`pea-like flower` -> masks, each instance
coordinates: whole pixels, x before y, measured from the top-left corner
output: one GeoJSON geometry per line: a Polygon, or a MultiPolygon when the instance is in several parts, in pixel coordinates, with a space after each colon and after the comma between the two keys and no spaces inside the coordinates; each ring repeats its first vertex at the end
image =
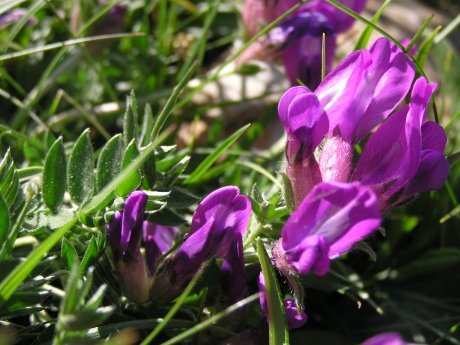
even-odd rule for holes
{"type": "Polygon", "coordinates": [[[172,260],[171,266],[173,270],[176,283],[183,284],[192,278],[203,264],[209,259],[224,258],[221,268],[225,282],[224,286],[233,300],[238,300],[246,295],[246,277],[242,242],[242,238],[248,225],[251,212],[251,205],[249,199],[245,196],[240,194],[238,187],[230,186],[218,189],[207,196],[198,206],[193,216],[190,230],[186,239],[180,247],[172,260]]]}
{"type": "Polygon", "coordinates": [[[280,241],[275,244],[272,251],[275,264],[284,275],[288,275],[292,273],[303,275],[312,272],[318,275],[323,275],[328,272],[331,259],[337,258],[350,250],[354,244],[362,240],[377,229],[380,224],[380,215],[377,198],[371,189],[358,183],[346,183],[332,182],[318,184],[302,202],[283,227],[280,241]]]}
{"type": "Polygon", "coordinates": [[[448,164],[443,152],[446,144],[446,136],[442,127],[431,121],[426,121],[426,108],[435,86],[421,77],[415,82],[409,103],[394,111],[406,96],[413,82],[415,71],[413,64],[402,50],[384,37],[374,43],[369,50],[363,50],[352,53],[333,71],[325,79],[313,93],[306,87],[293,87],[282,96],[278,108],[280,119],[287,133],[287,173],[292,183],[295,199],[297,206],[315,185],[323,181],[360,181],[373,189],[379,198],[380,209],[384,211],[415,196],[419,192],[440,188],[446,180],[448,173],[448,164]],[[369,138],[354,170],[352,166],[354,147],[377,126],[380,126],[369,138]]]}
{"type": "MultiPolygon", "coordinates": [[[[280,23],[277,27],[251,47],[241,60],[246,60],[251,57],[262,58],[271,57],[276,53],[280,53],[288,77],[292,84],[297,84],[297,80],[301,80],[307,87],[316,88],[321,81],[322,57],[322,35],[325,34],[325,54],[326,72],[330,71],[335,53],[336,35],[347,30],[352,26],[354,19],[323,0],[313,0],[303,5],[280,23]]],[[[243,20],[249,36],[254,36],[265,25],[271,22],[298,3],[296,0],[246,0],[243,12],[243,20]]],[[[357,12],[361,12],[365,6],[366,0],[343,0],[339,2],[357,12]]]]}
{"type": "Polygon", "coordinates": [[[148,197],[147,194],[141,191],[133,191],[126,200],[122,211],[116,211],[111,221],[107,227],[109,239],[116,267],[118,271],[122,290],[129,299],[137,303],[145,303],[149,298],[149,291],[154,281],[156,265],[160,256],[169,250],[179,229],[174,227],[162,227],[143,220],[148,197]],[[142,236],[144,239],[147,263],[142,254],[140,248],[142,236]]]}

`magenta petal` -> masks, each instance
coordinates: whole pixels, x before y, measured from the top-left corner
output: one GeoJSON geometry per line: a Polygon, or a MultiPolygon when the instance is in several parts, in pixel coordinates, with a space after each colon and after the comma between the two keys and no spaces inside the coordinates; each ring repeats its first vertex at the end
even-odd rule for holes
{"type": "Polygon", "coordinates": [[[142,230],[141,226],[143,222],[143,218],[148,197],[147,194],[141,191],[133,191],[128,197],[125,203],[122,221],[121,234],[121,247],[124,255],[128,249],[128,247],[133,249],[138,248],[142,230]]]}
{"type": "Polygon", "coordinates": [[[121,238],[121,226],[123,214],[122,210],[115,212],[111,221],[107,226],[107,230],[111,247],[116,260],[122,257],[121,250],[121,244],[120,246],[121,238]]]}
{"type": "Polygon", "coordinates": [[[306,237],[302,242],[293,249],[286,251],[287,259],[289,263],[296,271],[299,275],[305,275],[312,271],[318,275],[323,275],[327,273],[330,265],[328,255],[329,245],[326,239],[321,236],[312,235],[306,237]]]}
{"type": "Polygon", "coordinates": [[[182,282],[186,281],[192,277],[206,260],[213,245],[220,250],[218,247],[221,243],[213,243],[213,228],[215,221],[213,217],[207,219],[206,223],[202,224],[199,230],[191,234],[190,235],[179,248],[173,259],[173,266],[179,281],[182,282]]]}
{"type": "Polygon", "coordinates": [[[150,274],[154,273],[158,259],[172,247],[176,235],[180,232],[179,228],[175,227],[171,227],[154,224],[148,221],[143,221],[143,236],[146,253],[147,264],[149,268],[150,274]]]}
{"type": "MultiPolygon", "coordinates": [[[[354,21],[354,18],[333,6],[325,1],[313,1],[306,4],[312,9],[320,12],[327,17],[333,30],[337,33],[343,32],[349,29],[352,25],[354,21]]],[[[362,12],[365,6],[367,0],[339,0],[339,2],[349,8],[358,13],[362,12]]]]}
{"type": "Polygon", "coordinates": [[[263,272],[260,272],[258,278],[258,286],[260,294],[259,295],[259,301],[261,308],[267,319],[268,319],[267,297],[266,292],[265,283],[264,279],[263,272]]]}
{"type": "MultiPolygon", "coordinates": [[[[308,319],[303,306],[300,314],[298,313],[297,308],[293,299],[288,299],[284,301],[284,303],[286,316],[289,329],[293,329],[302,327],[306,323],[308,319]]],[[[259,302],[262,310],[268,320],[269,314],[268,316],[267,299],[264,277],[261,271],[258,278],[258,286],[260,294],[259,297],[259,302]]]]}
{"type": "Polygon", "coordinates": [[[422,129],[422,150],[433,150],[441,152],[444,152],[446,145],[447,141],[447,137],[443,127],[432,121],[428,121],[423,124],[422,129]]]}
{"type": "MultiPolygon", "coordinates": [[[[308,90],[307,88],[298,86],[290,88],[282,97],[278,106],[279,117],[287,133],[289,138],[297,143],[296,147],[301,144],[304,152],[302,156],[306,157],[310,156],[321,141],[326,133],[328,128],[328,122],[327,117],[320,105],[316,95],[308,90]]],[[[288,160],[292,161],[296,158],[289,156],[298,154],[292,150],[287,150],[288,160]]]]}
{"type": "Polygon", "coordinates": [[[212,217],[215,223],[215,233],[221,233],[230,229],[234,232],[238,232],[243,236],[247,227],[251,213],[251,203],[247,197],[239,194],[239,188],[231,186],[218,189],[207,196],[198,206],[193,216],[189,235],[195,232],[212,217]]]}
{"type": "MultiPolygon", "coordinates": [[[[315,92],[323,108],[327,113],[329,121],[329,134],[334,134],[336,128],[343,126],[344,122],[344,115],[347,111],[351,112],[350,107],[354,101],[356,93],[359,88],[366,69],[372,61],[370,55],[366,50],[357,51],[349,55],[330,73],[326,77],[318,87],[315,92]]],[[[368,101],[364,99],[359,98],[360,101],[368,101]]],[[[349,137],[343,137],[347,140],[351,140],[349,137]]]]}
{"type": "Polygon", "coordinates": [[[230,248],[225,256],[225,260],[222,264],[221,269],[223,273],[224,287],[227,291],[233,302],[239,301],[240,300],[247,296],[247,278],[245,269],[243,245],[242,238],[240,234],[235,233],[230,248]]]}
{"type": "Polygon", "coordinates": [[[405,187],[403,193],[399,199],[400,202],[406,201],[419,193],[438,189],[442,187],[448,178],[449,170],[449,164],[443,152],[432,150],[424,150],[421,155],[421,162],[415,175],[405,187]]]}
{"type": "Polygon", "coordinates": [[[362,240],[376,229],[380,224],[380,216],[377,199],[371,190],[357,183],[321,183],[315,187],[311,193],[306,197],[285,224],[282,230],[282,244],[287,256],[288,262],[301,274],[305,274],[311,270],[317,274],[323,274],[327,272],[328,267],[323,253],[328,247],[327,258],[334,258],[346,252],[357,242],[362,240]]]}
{"type": "Polygon", "coordinates": [[[370,95],[364,92],[355,96],[360,97],[369,97],[371,100],[366,109],[354,111],[362,111],[362,115],[354,134],[354,142],[358,142],[378,124],[390,114],[404,98],[410,89],[415,73],[415,69],[413,63],[400,49],[387,39],[381,38],[374,43],[370,50],[373,60],[372,64],[367,71],[365,87],[373,93],[370,95]]]}
{"type": "Polygon", "coordinates": [[[302,305],[301,312],[299,315],[294,299],[288,299],[284,301],[284,303],[288,327],[290,330],[294,329],[299,328],[306,324],[308,318],[304,310],[304,308],[302,305]]]}
{"type": "Polygon", "coordinates": [[[404,345],[409,344],[404,341],[398,333],[390,332],[386,333],[384,333],[373,337],[365,341],[362,345],[404,345]]]}
{"type": "MultiPolygon", "coordinates": [[[[401,174],[400,169],[403,161],[407,152],[407,143],[405,133],[406,116],[409,110],[407,105],[394,114],[381,125],[376,132],[372,134],[367,142],[356,166],[352,179],[359,181],[367,185],[372,185],[394,180],[401,174]]],[[[418,155],[420,152],[412,152],[418,155]]],[[[407,181],[400,181],[404,183],[407,181]]]]}
{"type": "Polygon", "coordinates": [[[206,260],[213,258],[225,257],[230,249],[234,250],[236,236],[242,237],[246,230],[251,213],[251,205],[249,200],[245,195],[240,195],[237,187],[230,186],[221,188],[208,195],[198,206],[193,216],[189,236],[180,247],[173,259],[173,266],[179,280],[185,281],[191,278],[206,260]]]}

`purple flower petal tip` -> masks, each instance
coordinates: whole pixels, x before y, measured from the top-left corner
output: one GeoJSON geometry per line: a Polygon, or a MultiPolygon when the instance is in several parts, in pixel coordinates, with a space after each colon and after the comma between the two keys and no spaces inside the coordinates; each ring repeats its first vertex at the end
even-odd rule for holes
{"type": "Polygon", "coordinates": [[[212,258],[225,257],[227,262],[224,266],[224,270],[236,270],[239,272],[244,272],[244,262],[241,255],[237,255],[239,252],[239,244],[246,230],[251,213],[251,204],[248,197],[240,194],[237,187],[230,186],[221,188],[211,193],[199,204],[193,216],[189,236],[184,242],[178,250],[173,260],[173,266],[178,280],[182,281],[186,281],[191,278],[205,261],[212,258]],[[235,268],[234,265],[238,265],[243,266],[235,268]],[[231,250],[236,252],[229,254],[231,250]]]}
{"type": "Polygon", "coordinates": [[[372,190],[357,183],[320,183],[312,191],[302,202],[285,224],[282,230],[282,247],[286,254],[286,261],[300,274],[306,274],[311,271],[319,275],[327,273],[329,267],[329,260],[341,255],[348,251],[357,242],[362,240],[378,228],[380,224],[380,215],[377,199],[372,190]]]}
{"type": "MultiPolygon", "coordinates": [[[[294,300],[295,299],[286,299],[284,303],[287,324],[289,329],[294,329],[299,328],[306,324],[308,318],[302,305],[300,314],[294,300]]],[[[264,278],[262,271],[261,273],[260,271],[258,279],[258,285],[260,294],[259,296],[259,300],[261,308],[265,315],[268,321],[269,316],[268,314],[267,297],[264,278]]]]}
{"type": "Polygon", "coordinates": [[[398,333],[393,332],[389,332],[387,333],[382,333],[384,334],[377,335],[365,341],[362,345],[409,345],[408,343],[404,341],[398,333]]]}
{"type": "Polygon", "coordinates": [[[302,305],[301,312],[299,313],[296,305],[294,300],[292,299],[288,299],[284,301],[284,302],[286,317],[289,329],[295,329],[299,328],[303,326],[307,323],[308,319],[308,318],[304,310],[304,308],[302,305]]]}
{"type": "Polygon", "coordinates": [[[141,236],[143,218],[148,197],[147,194],[141,191],[134,191],[127,198],[125,203],[122,221],[121,234],[121,247],[124,255],[129,247],[137,247],[141,236]]]}

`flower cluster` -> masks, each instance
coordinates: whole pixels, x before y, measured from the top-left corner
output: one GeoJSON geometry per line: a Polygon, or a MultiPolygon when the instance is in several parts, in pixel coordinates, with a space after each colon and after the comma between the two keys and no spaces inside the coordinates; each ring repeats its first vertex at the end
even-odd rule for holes
{"type": "Polygon", "coordinates": [[[134,302],[141,303],[148,301],[153,292],[157,292],[160,286],[168,290],[166,296],[172,299],[177,292],[177,287],[181,287],[191,279],[206,261],[217,258],[224,258],[224,262],[221,267],[228,292],[231,298],[236,301],[240,299],[246,295],[246,279],[242,243],[242,239],[247,227],[251,211],[251,206],[248,198],[239,194],[238,187],[225,187],[215,191],[209,195],[199,204],[192,218],[192,224],[187,238],[177,250],[174,255],[163,260],[163,266],[167,268],[168,276],[158,280],[160,257],[170,250],[176,236],[181,231],[176,227],[167,227],[156,225],[144,219],[145,210],[148,198],[147,194],[141,191],[134,191],[126,200],[123,211],[117,211],[108,227],[109,239],[119,275],[121,286],[126,296],[134,302]],[[145,247],[145,260],[140,248],[141,236],[145,247]]]}
{"type": "MultiPolygon", "coordinates": [[[[385,38],[381,38],[368,50],[363,50],[352,53],[312,92],[308,88],[299,86],[291,88],[282,97],[278,106],[280,120],[287,133],[286,155],[287,159],[287,174],[291,181],[297,209],[283,226],[280,240],[274,243],[272,250],[273,262],[283,276],[305,275],[311,272],[321,276],[328,272],[331,259],[341,256],[379,227],[382,213],[397,205],[410,200],[418,193],[439,188],[444,184],[448,174],[448,165],[444,152],[446,137],[443,128],[434,122],[426,120],[426,109],[435,86],[422,77],[414,81],[415,71],[413,64],[399,48],[385,38]],[[361,154],[353,168],[355,146],[368,137],[361,154]],[[399,105],[413,87],[408,104],[399,105]]],[[[286,314],[290,328],[301,326],[307,318],[303,310],[298,311],[286,300],[286,314]]],[[[265,292],[262,283],[260,287],[262,296],[265,292]]],[[[265,301],[263,297],[261,303],[263,310],[265,301]]]]}
{"type": "Polygon", "coordinates": [[[363,50],[352,53],[332,72],[325,79],[314,92],[305,87],[293,87],[284,94],[279,103],[279,116],[288,136],[286,151],[288,164],[287,173],[292,183],[297,205],[320,182],[336,181],[341,182],[358,181],[370,187],[377,194],[381,211],[385,211],[414,197],[417,193],[440,188],[447,178],[448,164],[443,152],[446,144],[446,136],[442,127],[434,122],[425,120],[427,105],[435,87],[422,77],[415,81],[409,102],[394,112],[411,88],[415,72],[413,64],[399,48],[384,37],[375,42],[369,50],[363,50]],[[371,134],[354,169],[352,165],[354,148],[367,134],[371,134]],[[369,133],[380,124],[374,133],[369,133]]]}
{"type": "MultiPolygon", "coordinates": [[[[323,0],[313,0],[305,4],[285,19],[265,37],[254,44],[245,55],[242,60],[254,57],[263,59],[276,53],[280,55],[284,65],[287,76],[292,84],[297,84],[297,79],[309,87],[314,88],[321,82],[322,58],[322,36],[325,35],[325,66],[326,72],[330,71],[335,54],[336,40],[337,34],[347,31],[353,24],[354,19],[323,0]]],[[[271,22],[298,3],[296,0],[246,0],[243,14],[243,20],[249,36],[254,36],[265,25],[271,22]]],[[[364,8],[366,0],[341,0],[340,2],[356,12],[361,12],[364,8]]]]}

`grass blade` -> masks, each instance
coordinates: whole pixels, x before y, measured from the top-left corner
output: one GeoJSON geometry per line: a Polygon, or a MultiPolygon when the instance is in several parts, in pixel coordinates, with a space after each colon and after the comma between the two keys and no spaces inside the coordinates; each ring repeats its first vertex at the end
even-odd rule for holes
{"type": "Polygon", "coordinates": [[[264,277],[266,290],[267,300],[269,331],[269,345],[278,345],[289,344],[289,334],[287,326],[284,305],[277,279],[273,268],[271,265],[270,261],[263,244],[259,238],[257,241],[257,252],[264,277]]]}
{"type": "Polygon", "coordinates": [[[259,293],[256,293],[236,303],[222,311],[216,314],[212,317],[206,320],[183,332],[171,339],[161,344],[162,345],[171,345],[184,340],[192,336],[197,333],[202,331],[215,324],[216,322],[243,307],[255,301],[259,298],[259,293]]]}
{"type": "Polygon", "coordinates": [[[190,184],[198,182],[203,175],[222,154],[245,132],[247,128],[251,125],[249,123],[238,130],[233,134],[229,137],[218,147],[203,161],[197,167],[184,182],[186,184],[190,184]]]}

